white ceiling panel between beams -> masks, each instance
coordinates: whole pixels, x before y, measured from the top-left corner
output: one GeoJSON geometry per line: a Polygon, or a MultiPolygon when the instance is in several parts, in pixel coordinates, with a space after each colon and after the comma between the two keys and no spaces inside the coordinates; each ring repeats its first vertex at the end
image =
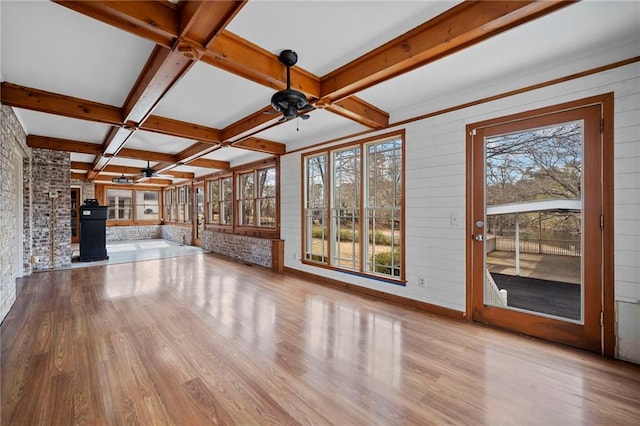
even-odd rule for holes
{"type": "Polygon", "coordinates": [[[221,70],[205,63],[199,62],[187,73],[165,97],[154,110],[154,114],[170,118],[215,128],[221,129],[232,123],[240,117],[246,116],[268,105],[274,91],[267,87],[263,86],[221,70]]]}
{"type": "Polygon", "coordinates": [[[2,79],[8,82],[120,107],[124,102],[132,86],[135,82],[153,47],[152,43],[51,2],[37,1],[2,1],[1,26],[2,38],[2,79]]]}
{"type": "Polygon", "coordinates": [[[175,137],[146,131],[138,130],[128,139],[125,147],[128,148],[172,154],[176,154],[196,143],[197,141],[189,139],[175,137]]]}
{"type": "Polygon", "coordinates": [[[107,134],[111,129],[110,125],[43,113],[35,111],[13,108],[19,118],[21,123],[25,126],[25,132],[29,135],[37,135],[90,143],[102,144],[107,134]]]}

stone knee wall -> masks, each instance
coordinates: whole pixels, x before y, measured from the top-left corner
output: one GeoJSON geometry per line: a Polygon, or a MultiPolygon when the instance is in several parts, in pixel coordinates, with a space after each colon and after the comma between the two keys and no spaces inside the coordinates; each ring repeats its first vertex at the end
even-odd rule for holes
{"type": "Polygon", "coordinates": [[[162,238],[162,225],[148,225],[146,226],[111,226],[106,228],[106,241],[113,241],[136,240],[153,239],[158,239],[162,238]]]}
{"type": "Polygon", "coordinates": [[[242,260],[248,262],[271,268],[272,264],[272,240],[268,239],[237,235],[233,234],[221,233],[209,230],[205,230],[203,234],[202,247],[205,250],[242,260]]]}
{"type": "Polygon", "coordinates": [[[192,228],[193,227],[189,226],[166,225],[162,225],[162,231],[161,237],[164,239],[188,245],[193,245],[192,236],[192,228]]]}

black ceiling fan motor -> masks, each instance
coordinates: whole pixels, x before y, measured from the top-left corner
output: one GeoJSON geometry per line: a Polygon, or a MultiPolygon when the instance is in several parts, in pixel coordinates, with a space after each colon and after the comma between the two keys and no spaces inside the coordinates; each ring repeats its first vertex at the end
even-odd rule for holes
{"type": "Polygon", "coordinates": [[[290,78],[290,67],[297,63],[298,57],[294,51],[287,49],[281,52],[279,56],[279,61],[286,66],[287,74],[287,88],[277,92],[271,97],[271,106],[275,111],[283,114],[283,120],[290,120],[299,117],[306,119],[310,116],[301,113],[309,112],[314,108],[309,104],[305,95],[299,91],[291,89],[290,78]]]}

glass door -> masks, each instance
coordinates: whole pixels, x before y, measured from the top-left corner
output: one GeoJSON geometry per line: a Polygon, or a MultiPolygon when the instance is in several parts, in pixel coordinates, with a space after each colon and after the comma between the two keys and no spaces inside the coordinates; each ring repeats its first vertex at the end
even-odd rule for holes
{"type": "Polygon", "coordinates": [[[71,188],[70,210],[71,220],[70,218],[71,236],[71,243],[79,243],[80,229],[79,221],[80,195],[80,188],[71,188]]]}
{"type": "Polygon", "coordinates": [[[475,320],[597,351],[601,348],[602,275],[602,243],[601,216],[602,212],[600,106],[596,105],[514,121],[499,123],[476,129],[473,139],[473,203],[472,244],[473,316],[475,320]]]}
{"type": "Polygon", "coordinates": [[[204,190],[204,186],[201,184],[194,187],[195,207],[194,212],[195,216],[194,225],[195,229],[194,233],[195,237],[194,239],[197,246],[202,246],[202,238],[204,230],[205,224],[205,209],[204,190]]]}

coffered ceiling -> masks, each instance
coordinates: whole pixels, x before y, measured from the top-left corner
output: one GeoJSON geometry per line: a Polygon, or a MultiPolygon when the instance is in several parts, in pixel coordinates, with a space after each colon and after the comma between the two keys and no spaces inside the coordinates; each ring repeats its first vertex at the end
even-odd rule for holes
{"type": "Polygon", "coordinates": [[[630,58],[615,56],[613,46],[640,44],[640,2],[566,2],[352,1],[192,1],[186,2],[4,1],[0,3],[2,103],[12,106],[28,135],[29,146],[71,151],[73,177],[105,182],[123,173],[149,184],[162,185],[204,175],[338,137],[385,127],[401,120],[494,94],[498,83],[516,88],[583,70],[568,68],[567,59],[587,58],[597,52],[606,63],[630,58]],[[292,87],[303,92],[315,107],[308,120],[279,121],[280,115],[266,114],[272,94],[286,86],[286,72],[277,55],[286,48],[297,52],[300,60],[292,70],[292,87]],[[142,179],[139,172],[148,163],[170,179],[142,179]]]}

